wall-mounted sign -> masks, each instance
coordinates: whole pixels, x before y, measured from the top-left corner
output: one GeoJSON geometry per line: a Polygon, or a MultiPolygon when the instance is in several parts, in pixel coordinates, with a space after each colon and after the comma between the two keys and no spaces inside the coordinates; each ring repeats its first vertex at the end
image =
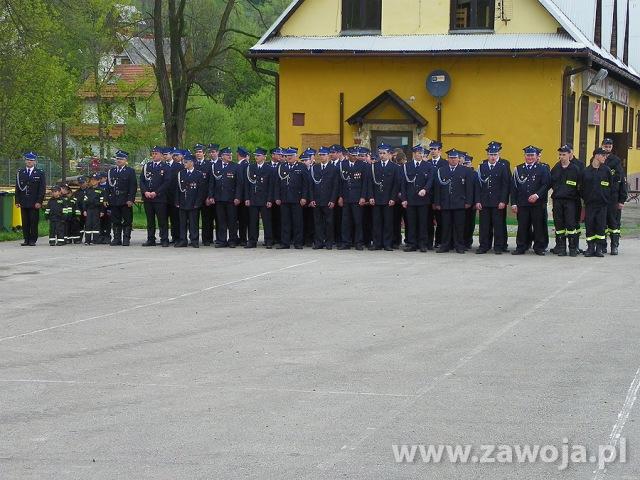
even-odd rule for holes
{"type": "MultiPolygon", "coordinates": [[[[614,79],[607,77],[605,79],[595,83],[586,90],[589,93],[593,95],[603,97],[610,101],[620,104],[628,107],[630,94],[629,89],[614,79]]],[[[590,85],[597,72],[590,70],[588,70],[582,73],[582,84],[586,86],[590,85]]]]}
{"type": "Polygon", "coordinates": [[[602,103],[590,102],[589,105],[589,117],[588,124],[598,126],[601,124],[602,103]]]}

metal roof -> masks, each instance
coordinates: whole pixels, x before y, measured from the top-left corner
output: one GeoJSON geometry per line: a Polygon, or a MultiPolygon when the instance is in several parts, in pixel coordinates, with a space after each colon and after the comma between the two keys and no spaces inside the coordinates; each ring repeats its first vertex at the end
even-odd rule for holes
{"type": "Polygon", "coordinates": [[[260,44],[255,45],[250,51],[257,53],[262,52],[329,51],[338,52],[435,52],[496,50],[505,51],[552,50],[574,51],[586,49],[585,43],[577,42],[565,34],[462,34],[458,35],[448,34],[437,34],[435,35],[399,35],[387,36],[377,35],[355,36],[321,37],[273,37],[260,44]]]}

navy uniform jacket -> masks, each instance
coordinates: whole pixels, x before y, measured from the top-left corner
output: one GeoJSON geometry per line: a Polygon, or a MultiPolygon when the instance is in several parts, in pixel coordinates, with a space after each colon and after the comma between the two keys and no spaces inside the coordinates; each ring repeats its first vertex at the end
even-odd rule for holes
{"type": "Polygon", "coordinates": [[[429,160],[425,160],[425,162],[430,163],[433,167],[436,170],[441,167],[448,166],[448,162],[442,158],[438,158],[440,159],[434,161],[433,159],[429,160]]]}
{"type": "Polygon", "coordinates": [[[143,166],[139,182],[141,192],[143,201],[155,203],[167,203],[168,199],[167,196],[171,178],[171,173],[168,166],[165,162],[158,162],[156,166],[154,161],[149,161],[143,166]],[[153,199],[148,199],[143,195],[147,192],[156,192],[157,196],[153,199]]]}
{"type": "Polygon", "coordinates": [[[611,203],[625,203],[627,199],[627,188],[621,159],[617,155],[611,154],[606,158],[605,164],[611,171],[613,177],[613,181],[611,187],[611,203]]]}
{"type": "Polygon", "coordinates": [[[564,169],[559,161],[551,170],[551,187],[553,191],[551,197],[554,199],[558,199],[577,200],[579,197],[579,187],[581,180],[581,172],[578,166],[572,162],[564,169]]]}
{"type": "Polygon", "coordinates": [[[338,170],[332,163],[328,162],[323,170],[321,164],[313,164],[309,170],[311,178],[310,187],[310,200],[316,202],[318,207],[326,207],[330,203],[336,203],[339,195],[339,184],[340,174],[338,170]]]}
{"type": "Polygon", "coordinates": [[[189,210],[197,209],[201,207],[207,193],[207,181],[204,173],[195,169],[190,172],[186,169],[179,171],[176,177],[175,195],[176,203],[180,209],[189,210]]]}
{"type": "Polygon", "coordinates": [[[225,166],[223,160],[219,160],[211,165],[209,180],[208,196],[220,202],[232,202],[236,199],[240,199],[242,195],[242,191],[244,179],[241,175],[241,168],[237,163],[230,162],[225,166]]]}
{"type": "Polygon", "coordinates": [[[291,165],[285,162],[280,164],[276,171],[275,194],[275,199],[279,200],[283,203],[299,203],[301,199],[310,199],[310,177],[306,166],[302,163],[298,163],[291,165]]]}
{"type": "Polygon", "coordinates": [[[208,179],[211,174],[211,167],[213,162],[205,159],[201,161],[194,160],[194,168],[204,174],[206,179],[208,179]]]}
{"type": "Polygon", "coordinates": [[[114,206],[122,206],[129,202],[134,202],[137,190],[137,183],[135,171],[130,166],[124,166],[120,172],[117,166],[112,168],[108,171],[108,183],[109,187],[108,194],[108,204],[114,206]]]}
{"type": "Polygon", "coordinates": [[[545,165],[538,163],[533,164],[530,168],[523,163],[517,166],[514,171],[511,186],[511,204],[519,206],[533,206],[542,205],[546,203],[548,191],[550,186],[550,173],[549,168],[545,165]],[[528,199],[532,194],[537,194],[539,198],[534,204],[528,203],[528,199]]]}
{"type": "Polygon", "coordinates": [[[27,168],[23,168],[19,170],[16,177],[15,194],[15,203],[20,205],[25,208],[34,208],[36,203],[43,203],[46,190],[46,186],[45,175],[43,170],[34,167],[30,176],[27,174],[27,168]]]}
{"type": "Polygon", "coordinates": [[[382,167],[382,160],[368,166],[368,173],[367,192],[366,199],[374,198],[376,205],[388,205],[390,200],[397,201],[400,190],[400,167],[392,161],[388,161],[386,167],[382,167]]]}
{"type": "MultiPolygon", "coordinates": [[[[239,171],[239,178],[246,179],[246,173],[248,168],[250,164],[248,160],[243,160],[237,164],[239,171]]],[[[244,180],[240,182],[240,189],[238,198],[242,201],[246,200],[245,195],[245,189],[244,191],[245,184],[244,180]]]]}
{"type": "Polygon", "coordinates": [[[266,206],[266,202],[274,202],[275,174],[275,170],[267,164],[263,163],[260,169],[257,164],[251,164],[247,166],[244,179],[244,199],[250,201],[250,206],[259,207],[266,206]]]}
{"type": "Polygon", "coordinates": [[[480,203],[484,207],[493,208],[497,207],[499,203],[503,203],[507,204],[509,200],[510,188],[511,174],[506,163],[497,161],[493,168],[489,168],[489,162],[486,160],[479,166],[477,174],[478,182],[478,194],[476,203],[480,203]]]}
{"type": "Polygon", "coordinates": [[[177,173],[184,169],[184,165],[175,161],[167,164],[169,177],[169,184],[167,188],[167,200],[171,205],[175,205],[175,187],[177,179],[177,173]]]}
{"type": "Polygon", "coordinates": [[[400,166],[401,196],[402,201],[407,201],[409,206],[422,206],[427,205],[432,202],[432,195],[434,176],[436,170],[432,162],[421,161],[416,168],[416,160],[411,160],[400,166]],[[417,193],[423,189],[427,191],[427,195],[420,197],[417,193]]]}
{"type": "Polygon", "coordinates": [[[367,174],[368,163],[361,161],[353,162],[353,166],[348,160],[344,160],[338,164],[339,186],[339,195],[343,198],[343,202],[349,204],[359,203],[360,199],[366,198],[367,174]]]}
{"type": "Polygon", "coordinates": [[[582,177],[581,195],[584,200],[585,205],[600,206],[605,206],[612,202],[614,197],[613,184],[616,178],[610,168],[605,165],[601,165],[597,170],[591,166],[586,167],[582,177]]]}
{"type": "Polygon", "coordinates": [[[66,215],[65,212],[65,202],[63,197],[57,198],[51,197],[48,201],[46,205],[45,212],[45,218],[51,221],[63,221],[66,215]]]}
{"type": "Polygon", "coordinates": [[[446,210],[465,209],[465,206],[473,204],[474,196],[474,190],[473,181],[470,176],[471,169],[459,164],[452,173],[450,166],[448,164],[438,168],[434,182],[434,205],[440,206],[442,210],[446,210]]]}

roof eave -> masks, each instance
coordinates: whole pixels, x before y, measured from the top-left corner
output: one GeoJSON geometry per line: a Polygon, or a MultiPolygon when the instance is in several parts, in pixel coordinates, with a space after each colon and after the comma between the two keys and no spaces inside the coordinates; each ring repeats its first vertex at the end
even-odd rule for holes
{"type": "Polygon", "coordinates": [[[591,53],[589,49],[585,48],[583,49],[539,49],[517,50],[459,50],[403,51],[373,51],[351,50],[323,50],[319,49],[313,50],[249,50],[248,56],[254,58],[263,58],[276,59],[282,57],[299,57],[318,56],[327,57],[360,56],[366,57],[377,56],[399,56],[424,57],[449,56],[467,56],[480,57],[484,56],[501,57],[560,57],[564,56],[579,57],[588,57],[591,53]]]}

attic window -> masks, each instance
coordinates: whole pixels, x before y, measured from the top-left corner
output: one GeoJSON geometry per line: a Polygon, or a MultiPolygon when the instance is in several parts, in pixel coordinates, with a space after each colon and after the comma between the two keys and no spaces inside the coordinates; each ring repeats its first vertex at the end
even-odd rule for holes
{"type": "Polygon", "coordinates": [[[494,30],[495,0],[451,0],[451,21],[450,30],[494,30]]]}
{"type": "Polygon", "coordinates": [[[343,34],[379,34],[381,31],[381,18],[382,20],[381,0],[342,0],[342,30],[343,34]]]}

